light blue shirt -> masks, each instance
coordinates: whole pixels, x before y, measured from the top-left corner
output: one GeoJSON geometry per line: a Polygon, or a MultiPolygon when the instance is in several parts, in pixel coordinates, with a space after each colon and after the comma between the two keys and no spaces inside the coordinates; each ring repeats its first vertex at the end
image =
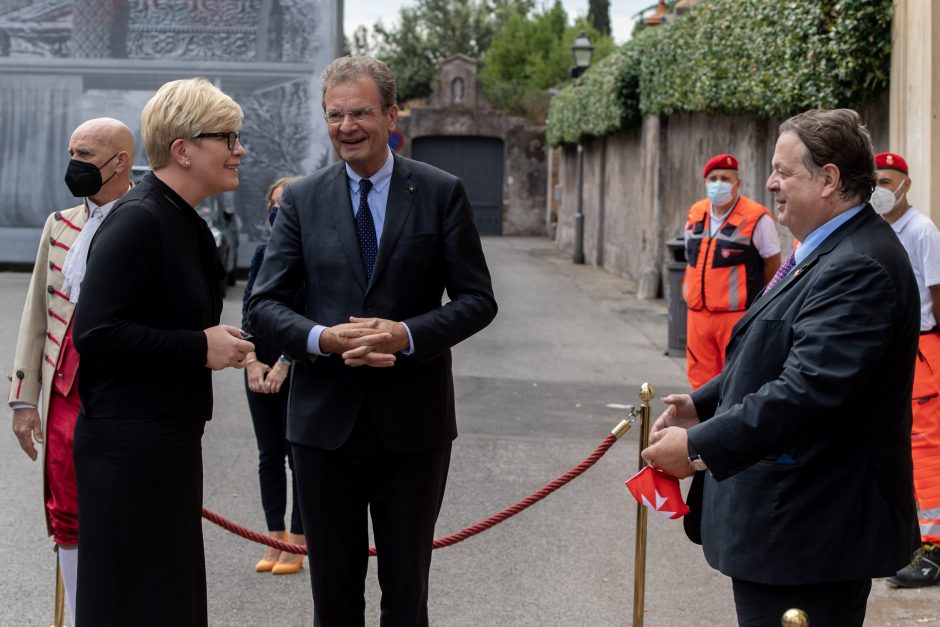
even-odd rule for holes
{"type": "Polygon", "coordinates": [[[794,267],[806,260],[812,252],[838,228],[860,212],[866,203],[862,203],[838,215],[817,228],[804,238],[797,247],[794,253],[794,267]]]}
{"type": "MultiPolygon", "coordinates": [[[[381,247],[381,235],[383,231],[386,214],[388,195],[394,163],[391,151],[389,149],[386,162],[378,171],[368,178],[373,183],[368,195],[368,203],[375,227],[377,244],[381,247]]],[[[347,163],[345,166],[348,178],[352,209],[354,219],[358,211],[360,194],[360,181],[365,178],[355,172],[347,163]]]]}
{"type": "MultiPolygon", "coordinates": [[[[354,219],[357,213],[359,205],[360,183],[363,178],[367,178],[372,182],[372,187],[367,196],[368,203],[375,227],[377,245],[381,247],[381,240],[387,209],[388,196],[394,163],[393,155],[389,149],[386,161],[380,169],[370,177],[363,177],[354,171],[347,162],[345,166],[349,185],[349,190],[354,219]]],[[[315,325],[309,333],[307,343],[307,352],[321,356],[329,354],[321,351],[319,342],[321,333],[327,328],[323,325],[315,325]]],[[[409,338],[409,346],[401,352],[406,355],[413,355],[413,337],[406,323],[402,322],[409,338]]]]}

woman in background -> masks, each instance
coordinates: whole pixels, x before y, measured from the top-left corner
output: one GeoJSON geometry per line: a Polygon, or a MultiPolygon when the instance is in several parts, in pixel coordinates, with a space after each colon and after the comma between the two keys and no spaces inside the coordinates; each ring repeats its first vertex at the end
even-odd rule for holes
{"type": "Polygon", "coordinates": [[[74,343],[82,357],[78,378],[82,404],[75,429],[74,448],[81,530],[76,623],[87,627],[134,625],[206,626],[207,622],[206,580],[201,518],[203,480],[201,438],[212,411],[211,370],[242,366],[253,345],[242,339],[238,328],[219,324],[222,302],[218,285],[224,274],[210,230],[193,208],[208,196],[238,188],[238,166],[245,153],[238,136],[243,114],[237,103],[203,78],[166,82],[144,108],[140,128],[152,171],[118,201],[93,239],[74,319],[74,343]]]}
{"type": "MultiPolygon", "coordinates": [[[[286,439],[286,425],[290,362],[278,349],[260,338],[254,337],[255,351],[247,354],[245,374],[246,393],[259,452],[259,477],[262,502],[269,536],[295,544],[305,544],[290,446],[286,439]],[[292,500],[289,532],[285,528],[285,517],[287,509],[287,474],[285,470],[285,457],[291,472],[292,500]]],[[[255,566],[256,571],[277,574],[294,574],[302,568],[304,557],[268,547],[262,558],[255,566]]],[[[256,249],[252,259],[244,294],[242,328],[248,330],[247,305],[255,279],[260,269],[266,248],[266,243],[260,243],[256,249]]],[[[303,177],[295,176],[279,178],[270,186],[266,195],[268,220],[273,227],[284,186],[303,177]]],[[[303,305],[302,290],[298,290],[298,300],[294,306],[302,311],[303,305]]]]}

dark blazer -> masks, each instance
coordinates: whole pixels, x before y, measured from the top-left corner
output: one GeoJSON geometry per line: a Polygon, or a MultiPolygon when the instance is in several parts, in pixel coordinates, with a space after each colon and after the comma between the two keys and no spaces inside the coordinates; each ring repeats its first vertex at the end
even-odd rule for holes
{"type": "Polygon", "coordinates": [[[215,242],[206,224],[183,199],[150,172],[115,205],[92,240],[79,304],[75,310],[73,334],[76,347],[82,358],[79,371],[79,389],[85,417],[131,418],[210,419],[212,410],[211,371],[206,367],[207,341],[203,330],[219,323],[222,305],[219,286],[225,272],[217,258],[215,242]]]}
{"type": "Polygon", "coordinates": [[[248,305],[252,330],[298,359],[292,369],[287,438],[294,443],[331,450],[339,447],[347,439],[366,398],[373,404],[376,428],[385,445],[393,452],[434,447],[457,437],[450,348],[486,326],[498,311],[471,208],[459,179],[434,167],[396,155],[376,264],[368,285],[361,259],[345,166],[341,161],[286,187],[270,241],[248,305]],[[415,352],[410,356],[399,355],[394,367],[385,369],[347,367],[338,354],[314,358],[306,349],[308,334],[315,324],[330,326],[348,321],[350,315],[405,321],[412,333],[415,352]],[[305,316],[291,310],[290,301],[298,286],[306,283],[305,316]],[[450,302],[441,304],[445,289],[450,302]]]}
{"type": "Polygon", "coordinates": [[[908,258],[889,225],[868,206],[836,230],[773,290],[757,299],[734,329],[722,373],[691,395],[703,423],[688,430],[689,440],[710,469],[704,475],[701,533],[706,559],[711,566],[731,577],[766,584],[806,584],[892,575],[909,560],[916,537],[910,437],[912,384],[919,329],[919,296],[908,258]]]}

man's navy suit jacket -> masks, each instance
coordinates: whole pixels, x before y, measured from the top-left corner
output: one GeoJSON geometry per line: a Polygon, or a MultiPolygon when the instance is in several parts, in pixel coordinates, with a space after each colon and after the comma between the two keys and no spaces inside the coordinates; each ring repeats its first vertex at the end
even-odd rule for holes
{"type": "Polygon", "coordinates": [[[450,348],[483,328],[494,318],[497,308],[479,237],[462,183],[455,177],[436,168],[395,155],[386,213],[373,275],[368,284],[361,258],[345,165],[340,161],[286,187],[270,241],[248,305],[251,329],[295,358],[289,404],[287,436],[290,442],[333,451],[345,442],[365,404],[384,443],[393,451],[417,450],[441,445],[457,437],[450,348]],[[398,356],[393,368],[348,367],[339,355],[317,357],[307,354],[307,336],[316,323],[329,327],[347,321],[349,316],[376,317],[405,322],[413,335],[414,354],[398,356]],[[306,288],[305,312],[301,315],[290,308],[291,297],[301,284],[306,288]],[[450,301],[441,304],[445,290],[450,301]]]}
{"type": "Polygon", "coordinates": [[[919,329],[919,296],[907,255],[890,226],[867,205],[826,239],[776,287],[756,300],[734,329],[722,373],[691,395],[702,422],[689,430],[689,439],[710,469],[704,476],[701,537],[708,564],[731,577],[765,584],[804,584],[888,576],[907,563],[917,541],[911,454],[911,395],[919,329]]]}

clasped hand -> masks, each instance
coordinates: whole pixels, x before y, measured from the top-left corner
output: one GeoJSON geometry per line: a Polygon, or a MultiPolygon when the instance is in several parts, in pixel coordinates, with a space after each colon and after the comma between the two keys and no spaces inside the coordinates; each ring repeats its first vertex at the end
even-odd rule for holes
{"type": "Polygon", "coordinates": [[[409,346],[408,334],[403,325],[398,322],[379,318],[366,318],[350,317],[348,323],[344,323],[325,329],[320,336],[320,347],[323,352],[341,354],[345,364],[352,367],[365,366],[385,368],[393,366],[396,360],[396,354],[409,346]]]}
{"type": "Polygon", "coordinates": [[[690,396],[686,394],[675,394],[664,397],[663,401],[668,406],[653,425],[650,434],[650,446],[642,451],[641,456],[650,464],[677,478],[684,478],[694,473],[688,458],[688,440],[686,430],[700,422],[697,412],[690,396]]]}
{"type": "Polygon", "coordinates": [[[275,394],[279,393],[289,373],[289,365],[278,360],[273,367],[257,360],[253,361],[249,359],[249,364],[247,367],[249,390],[262,394],[275,394]]]}

